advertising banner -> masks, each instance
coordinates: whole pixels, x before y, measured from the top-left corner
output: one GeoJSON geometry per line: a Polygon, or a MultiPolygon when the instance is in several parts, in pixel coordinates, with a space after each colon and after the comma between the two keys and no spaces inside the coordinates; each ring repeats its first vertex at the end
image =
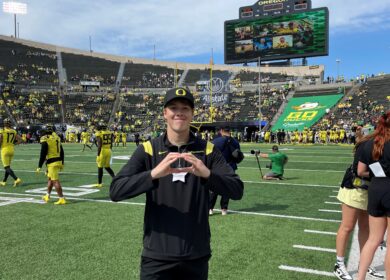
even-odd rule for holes
{"type": "Polygon", "coordinates": [[[332,107],[341,99],[343,95],[339,94],[333,95],[305,97],[292,98],[287,105],[283,113],[278,120],[274,126],[272,127],[272,131],[276,131],[279,129],[283,129],[286,131],[296,131],[294,130],[302,131],[305,127],[308,128],[317,122],[326,112],[326,110],[332,107]]]}

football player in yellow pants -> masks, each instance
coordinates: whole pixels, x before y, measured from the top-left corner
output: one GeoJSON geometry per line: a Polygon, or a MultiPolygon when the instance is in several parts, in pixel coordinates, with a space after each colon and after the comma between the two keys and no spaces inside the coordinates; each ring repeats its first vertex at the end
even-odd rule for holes
{"type": "Polygon", "coordinates": [[[4,122],[4,128],[0,132],[1,159],[5,170],[4,180],[0,182],[0,186],[6,186],[6,181],[10,175],[15,181],[13,186],[15,187],[20,184],[22,180],[16,176],[10,165],[14,156],[14,143],[20,143],[20,138],[17,134],[15,130],[11,128],[11,123],[7,118],[4,122]]]}
{"type": "Polygon", "coordinates": [[[102,182],[103,174],[103,167],[110,174],[112,178],[115,176],[114,172],[111,168],[110,164],[111,156],[111,150],[114,136],[112,132],[108,130],[106,125],[100,125],[98,130],[95,135],[97,140],[98,150],[97,158],[96,160],[98,168],[98,184],[93,185],[99,188],[103,186],[102,182]]]}
{"type": "Polygon", "coordinates": [[[59,205],[63,205],[67,203],[63,195],[62,188],[59,179],[59,171],[62,170],[64,162],[64,151],[61,144],[61,141],[57,134],[53,132],[52,126],[48,125],[44,131],[45,136],[41,138],[41,150],[39,163],[36,171],[38,174],[41,170],[43,164],[46,160],[48,175],[47,194],[41,198],[46,202],[49,202],[51,192],[54,185],[59,198],[54,204],[59,205]]]}

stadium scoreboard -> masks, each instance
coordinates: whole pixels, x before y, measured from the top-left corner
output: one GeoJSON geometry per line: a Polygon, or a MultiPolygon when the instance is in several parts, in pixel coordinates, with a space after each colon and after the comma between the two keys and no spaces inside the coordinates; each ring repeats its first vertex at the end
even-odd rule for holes
{"type": "Polygon", "coordinates": [[[311,8],[311,0],[262,0],[255,3],[254,5],[241,7],[239,10],[239,18],[242,19],[257,17],[273,16],[278,15],[292,13],[292,12],[310,10],[311,8]]]}
{"type": "Polygon", "coordinates": [[[312,9],[310,0],[264,0],[256,2],[253,6],[240,7],[239,11],[239,19],[225,21],[224,27],[225,55],[225,64],[232,64],[253,62],[258,60],[267,61],[297,58],[302,58],[328,55],[329,21],[329,12],[326,7],[322,8],[312,9]]]}

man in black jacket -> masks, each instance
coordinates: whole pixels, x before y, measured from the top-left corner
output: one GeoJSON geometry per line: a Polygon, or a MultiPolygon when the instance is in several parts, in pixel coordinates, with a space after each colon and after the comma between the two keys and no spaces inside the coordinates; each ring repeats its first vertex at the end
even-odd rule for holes
{"type": "MultiPolygon", "coordinates": [[[[230,128],[228,125],[220,129],[219,136],[214,139],[213,143],[221,152],[226,161],[231,166],[234,171],[237,170],[237,163],[233,161],[232,151],[236,149],[240,149],[239,142],[235,139],[231,137],[230,128]]],[[[220,201],[221,211],[222,215],[227,215],[229,201],[229,197],[222,196],[220,201]]],[[[214,211],[214,207],[216,203],[218,195],[216,193],[210,192],[210,198],[209,205],[210,209],[209,211],[209,215],[213,215],[214,211]]]]}
{"type": "Polygon", "coordinates": [[[127,164],[122,169],[113,180],[110,190],[110,196],[113,201],[119,201],[137,196],[146,192],[146,201],[144,223],[144,246],[142,254],[140,279],[144,280],[151,279],[187,279],[206,280],[208,276],[208,261],[211,255],[210,242],[210,229],[208,221],[209,199],[209,190],[236,200],[241,199],[243,192],[243,183],[226,162],[219,150],[211,143],[195,137],[190,131],[190,125],[194,112],[194,99],[191,93],[183,88],[175,88],[168,91],[165,97],[163,113],[167,126],[167,132],[151,141],[144,143],[138,147],[127,164]]]}

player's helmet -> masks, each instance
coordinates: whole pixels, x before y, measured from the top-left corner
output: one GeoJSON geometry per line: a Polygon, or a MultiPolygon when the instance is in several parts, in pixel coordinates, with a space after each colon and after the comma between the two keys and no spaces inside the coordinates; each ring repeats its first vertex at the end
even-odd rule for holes
{"type": "Polygon", "coordinates": [[[49,135],[53,133],[54,129],[53,130],[53,125],[49,124],[44,125],[41,129],[41,135],[49,135]]]}
{"type": "Polygon", "coordinates": [[[97,127],[98,127],[98,130],[103,130],[107,129],[107,125],[103,122],[102,121],[100,122],[99,123],[97,127]]]}
{"type": "Polygon", "coordinates": [[[11,125],[12,125],[10,120],[8,119],[4,119],[3,122],[3,126],[6,127],[11,127],[11,125]]]}

